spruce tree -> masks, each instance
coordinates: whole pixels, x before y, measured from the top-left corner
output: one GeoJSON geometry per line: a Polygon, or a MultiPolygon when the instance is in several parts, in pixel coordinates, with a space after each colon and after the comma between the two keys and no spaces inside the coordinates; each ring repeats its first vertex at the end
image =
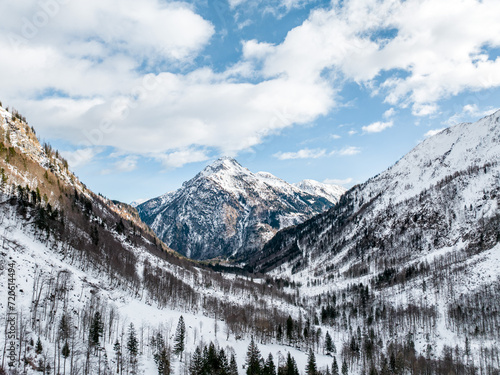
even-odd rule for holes
{"type": "Polygon", "coordinates": [[[317,370],[316,361],[314,353],[312,349],[309,350],[308,360],[306,368],[306,374],[309,375],[317,375],[317,370]]]}
{"type": "Polygon", "coordinates": [[[333,341],[328,331],[326,332],[325,341],[325,348],[327,353],[335,353],[335,350],[333,341]]]}
{"type": "Polygon", "coordinates": [[[336,357],[334,357],[332,367],[332,375],[339,375],[339,370],[337,361],[336,357]]]}
{"type": "Polygon", "coordinates": [[[235,356],[233,355],[235,354],[231,354],[231,357],[229,367],[229,375],[238,375],[238,368],[235,356]]]}
{"type": "Polygon", "coordinates": [[[261,355],[259,350],[252,336],[247,352],[247,357],[246,362],[247,368],[246,375],[261,375],[261,364],[260,366],[261,359],[261,355]]]}
{"type": "Polygon", "coordinates": [[[175,354],[179,355],[181,356],[184,350],[185,346],[185,335],[186,329],[184,319],[182,315],[181,315],[179,319],[176,331],[175,339],[174,350],[175,354]]]}
{"type": "Polygon", "coordinates": [[[128,333],[127,348],[130,359],[130,363],[132,366],[132,373],[135,374],[135,370],[137,361],[137,354],[139,350],[139,342],[137,341],[137,337],[135,333],[134,323],[130,323],[129,327],[128,328],[128,333]]]}
{"type": "Polygon", "coordinates": [[[41,354],[43,350],[43,347],[41,342],[40,337],[38,337],[35,349],[36,354],[41,354]]]}
{"type": "Polygon", "coordinates": [[[273,357],[271,353],[269,353],[268,357],[266,360],[262,373],[264,375],[276,375],[276,366],[275,366],[273,357]]]}
{"type": "Polygon", "coordinates": [[[195,351],[192,357],[189,368],[189,374],[192,375],[201,375],[203,374],[204,362],[202,354],[202,352],[199,346],[195,349],[195,351]]]}
{"type": "Polygon", "coordinates": [[[285,365],[279,368],[278,371],[278,375],[299,375],[299,373],[295,360],[291,355],[290,352],[288,352],[286,361],[285,365]]]}
{"type": "Polygon", "coordinates": [[[287,319],[286,326],[286,336],[289,343],[291,343],[293,336],[293,329],[294,327],[293,320],[290,315],[287,319]]]}
{"type": "Polygon", "coordinates": [[[348,366],[346,361],[344,358],[342,365],[342,375],[348,375],[348,366]]]}
{"type": "Polygon", "coordinates": [[[169,375],[171,371],[170,356],[168,351],[165,345],[165,341],[161,333],[162,332],[158,332],[155,340],[151,340],[154,342],[154,351],[153,358],[157,366],[159,375],[169,375]]]}
{"type": "Polygon", "coordinates": [[[70,325],[71,323],[69,318],[66,314],[63,314],[60,321],[59,326],[59,338],[64,341],[66,341],[70,336],[71,331],[70,330],[70,325]]]}
{"type": "Polygon", "coordinates": [[[91,346],[97,346],[99,345],[100,337],[102,337],[103,333],[103,325],[100,313],[97,311],[95,313],[90,326],[89,331],[89,341],[91,346]]]}
{"type": "Polygon", "coordinates": [[[116,359],[117,367],[116,373],[119,373],[121,360],[121,355],[122,355],[121,351],[121,347],[119,342],[118,339],[117,339],[114,344],[113,349],[114,350],[116,359]]]}
{"type": "Polygon", "coordinates": [[[66,361],[70,354],[70,351],[69,346],[67,340],[63,346],[61,353],[64,359],[64,363],[63,366],[64,370],[64,374],[65,374],[66,368],[66,361]]]}

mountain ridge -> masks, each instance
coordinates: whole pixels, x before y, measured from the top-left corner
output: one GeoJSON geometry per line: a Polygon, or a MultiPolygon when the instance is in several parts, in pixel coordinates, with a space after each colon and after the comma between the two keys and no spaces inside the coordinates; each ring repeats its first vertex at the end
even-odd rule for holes
{"type": "MultiPolygon", "coordinates": [[[[345,189],[336,186],[329,191],[324,187],[320,195],[306,191],[267,172],[254,173],[240,165],[234,158],[222,157],[207,166],[190,180],[183,183],[182,188],[145,202],[137,206],[141,218],[171,247],[182,254],[197,259],[207,259],[216,257],[245,256],[258,250],[279,229],[290,225],[294,225],[334,205],[345,189]]],[[[321,183],[316,183],[317,188],[322,187],[321,183]]]]}

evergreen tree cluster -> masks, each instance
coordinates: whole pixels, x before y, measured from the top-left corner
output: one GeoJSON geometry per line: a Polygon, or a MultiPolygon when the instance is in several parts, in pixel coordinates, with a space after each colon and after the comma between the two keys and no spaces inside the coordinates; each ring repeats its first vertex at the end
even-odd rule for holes
{"type": "Polygon", "coordinates": [[[193,354],[189,368],[189,375],[238,375],[238,368],[234,354],[231,354],[229,358],[227,353],[221,348],[217,349],[212,341],[208,346],[198,346],[193,354]]]}

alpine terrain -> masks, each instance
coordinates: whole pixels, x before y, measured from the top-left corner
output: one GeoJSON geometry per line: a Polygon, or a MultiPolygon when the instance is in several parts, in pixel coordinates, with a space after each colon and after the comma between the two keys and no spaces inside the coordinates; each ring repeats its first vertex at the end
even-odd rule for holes
{"type": "Polygon", "coordinates": [[[152,215],[163,215],[160,206],[182,224],[172,233],[182,239],[195,239],[196,248],[178,250],[200,257],[217,255],[207,243],[218,239],[201,232],[209,222],[242,246],[220,247],[229,255],[236,251],[251,251],[245,265],[210,265],[185,258],[164,244],[140,218],[136,208],[93,193],[69,169],[66,160],[48,144],[41,145],[34,130],[20,113],[0,107],[0,326],[0,374],[68,374],[223,375],[499,374],[500,370],[500,146],[500,111],[473,123],[455,125],[424,141],[389,169],[344,193],[337,204],[327,188],[309,180],[295,187],[268,174],[249,172],[230,158],[219,159],[178,190],[150,202],[152,215]],[[241,235],[240,228],[254,228],[241,235]]]}
{"type": "Polygon", "coordinates": [[[333,206],[345,191],[342,187],[306,180],[294,186],[266,172],[253,173],[231,158],[225,157],[217,160],[187,182],[178,190],[150,200],[137,206],[140,216],[169,247],[192,259],[206,259],[218,257],[245,257],[259,250],[280,229],[297,224],[333,206]]]}

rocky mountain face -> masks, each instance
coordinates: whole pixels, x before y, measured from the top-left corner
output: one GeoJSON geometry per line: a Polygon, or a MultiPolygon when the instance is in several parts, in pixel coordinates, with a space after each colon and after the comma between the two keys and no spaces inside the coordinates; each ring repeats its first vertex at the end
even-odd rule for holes
{"type": "Polygon", "coordinates": [[[253,173],[231,158],[226,157],[215,161],[192,179],[184,183],[180,189],[151,200],[137,206],[140,216],[167,245],[182,254],[194,259],[204,259],[233,256],[242,257],[258,250],[280,229],[297,224],[333,206],[346,189],[336,186],[332,186],[311,181],[305,181],[295,186],[265,172],[253,173]]]}
{"type": "Polygon", "coordinates": [[[296,271],[313,269],[320,274],[331,274],[355,263],[366,272],[377,272],[384,269],[382,258],[397,264],[408,263],[440,249],[476,251],[493,247],[500,238],[499,226],[500,152],[500,111],[475,123],[459,124],[425,140],[388,170],[349,190],[332,209],[300,225],[279,232],[253,260],[259,270],[273,270],[285,262],[296,271]]]}

